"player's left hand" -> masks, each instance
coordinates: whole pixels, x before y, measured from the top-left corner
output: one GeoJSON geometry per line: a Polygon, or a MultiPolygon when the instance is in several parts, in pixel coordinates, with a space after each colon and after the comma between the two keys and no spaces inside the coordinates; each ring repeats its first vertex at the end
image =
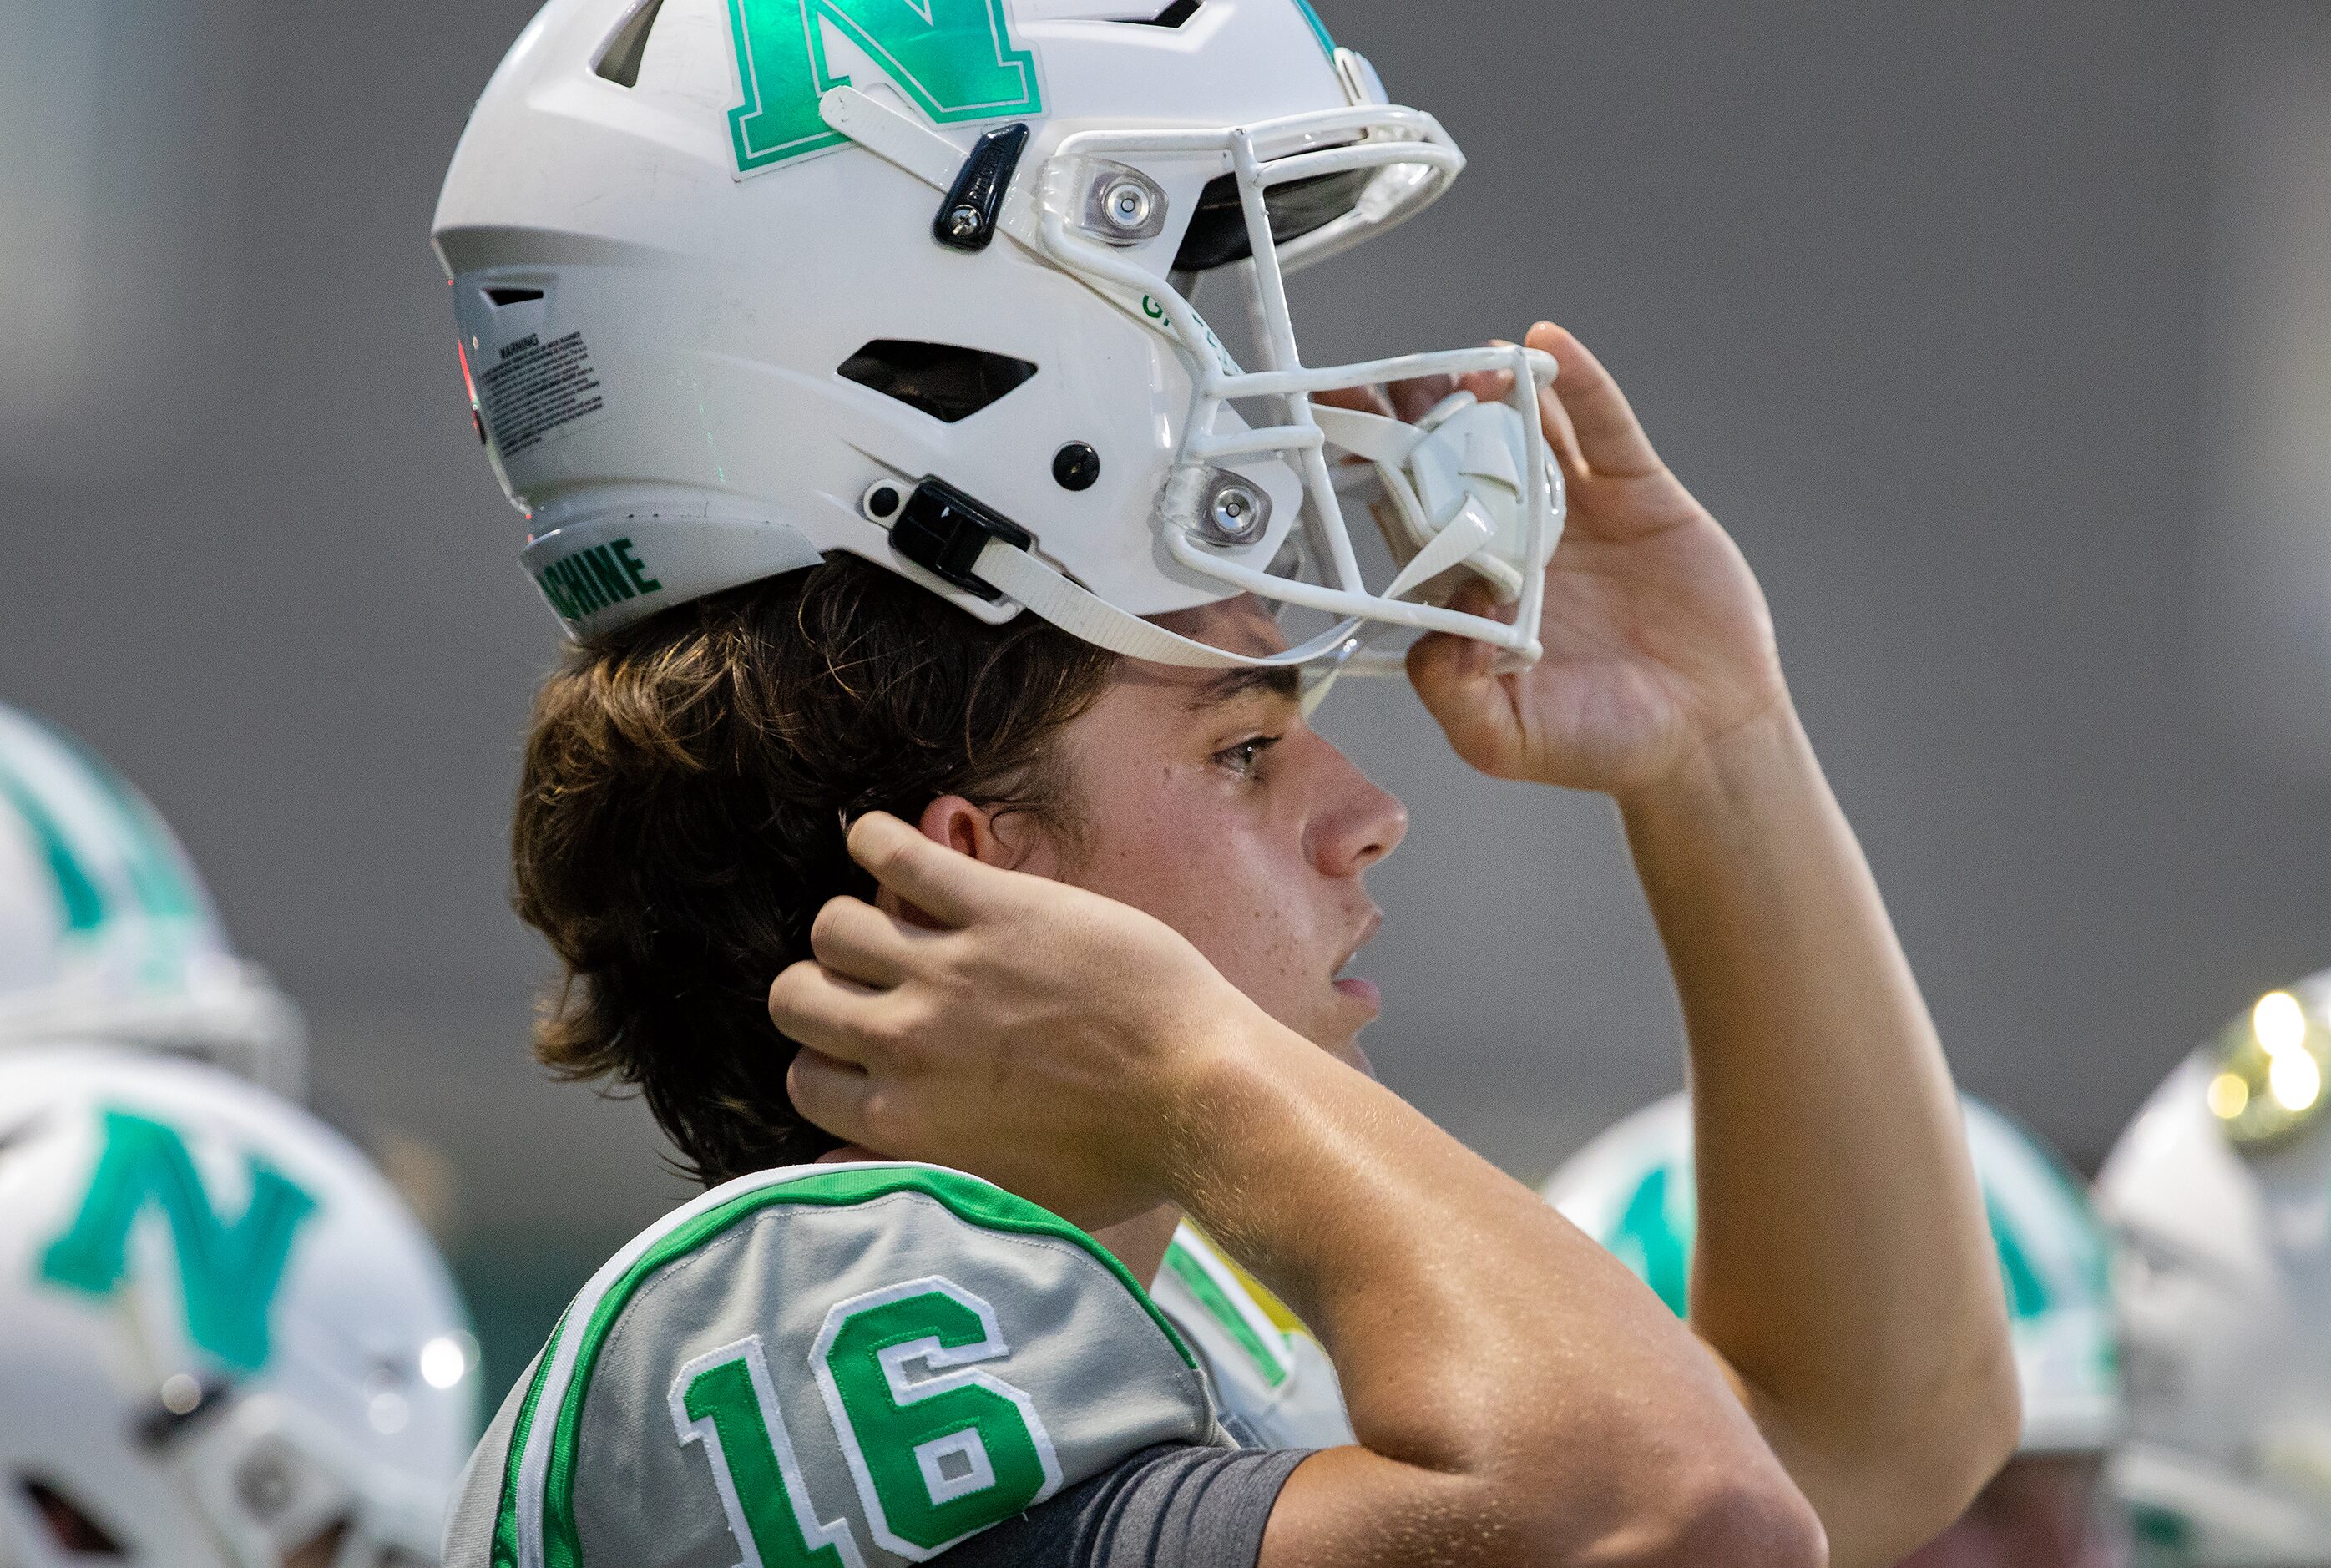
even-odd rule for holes
{"type": "MultiPolygon", "coordinates": [[[[1407,661],[1412,682],[1461,758],[1489,774],[1629,795],[1656,784],[1736,730],[1786,702],[1769,610],[1746,560],[1719,524],[1663,465],[1612,375],[1566,329],[1541,322],[1525,340],[1556,357],[1560,374],[1539,398],[1544,433],[1566,470],[1568,522],[1547,570],[1539,663],[1523,673],[1491,674],[1492,649],[1479,641],[1436,633],[1417,642],[1407,661]]],[[[1458,607],[1494,613],[1484,592],[1458,607]]]]}

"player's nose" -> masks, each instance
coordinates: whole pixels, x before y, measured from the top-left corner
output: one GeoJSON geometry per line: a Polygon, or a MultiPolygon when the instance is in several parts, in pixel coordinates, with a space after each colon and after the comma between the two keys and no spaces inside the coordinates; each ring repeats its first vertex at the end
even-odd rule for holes
{"type": "Polygon", "coordinates": [[[1373,782],[1338,749],[1323,739],[1318,739],[1322,774],[1321,805],[1311,821],[1309,851],[1317,870],[1331,877],[1356,877],[1394,851],[1406,835],[1409,813],[1399,798],[1373,782]]]}

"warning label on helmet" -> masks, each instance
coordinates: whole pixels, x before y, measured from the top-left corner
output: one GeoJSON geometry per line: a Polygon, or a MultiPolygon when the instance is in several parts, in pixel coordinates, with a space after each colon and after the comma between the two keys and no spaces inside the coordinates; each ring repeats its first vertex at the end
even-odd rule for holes
{"type": "Polygon", "coordinates": [[[506,462],[604,409],[601,384],[579,329],[545,342],[540,334],[529,334],[499,348],[499,361],[484,367],[477,378],[480,398],[496,450],[506,462]]]}

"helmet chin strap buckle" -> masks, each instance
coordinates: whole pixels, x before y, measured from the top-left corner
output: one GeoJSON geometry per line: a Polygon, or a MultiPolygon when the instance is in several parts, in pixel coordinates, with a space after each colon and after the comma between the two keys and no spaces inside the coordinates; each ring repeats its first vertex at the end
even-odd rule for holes
{"type": "Polygon", "coordinates": [[[1175,666],[1215,669],[1304,666],[1353,639],[1360,622],[1349,619],[1297,647],[1262,657],[1215,648],[1156,625],[1097,596],[1034,554],[1035,536],[944,480],[928,475],[906,499],[889,526],[891,546],[899,556],[951,585],[993,603],[1007,599],[1073,636],[1127,657],[1175,666]]]}
{"type": "Polygon", "coordinates": [[[1034,542],[1032,535],[986,506],[934,476],[926,476],[907,499],[890,527],[890,544],[900,556],[958,588],[991,601],[1003,599],[1004,592],[977,575],[975,569],[990,538],[1025,552],[1034,542]]]}
{"type": "Polygon", "coordinates": [[[985,132],[964,160],[934,219],[932,235],[942,245],[971,253],[985,250],[994,238],[999,209],[1030,135],[1026,123],[1014,123],[985,132]]]}

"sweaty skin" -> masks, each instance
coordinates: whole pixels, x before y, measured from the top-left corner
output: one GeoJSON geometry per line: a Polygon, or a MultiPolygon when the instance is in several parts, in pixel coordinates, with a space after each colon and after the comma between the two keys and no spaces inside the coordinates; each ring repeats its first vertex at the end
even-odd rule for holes
{"type": "MultiPolygon", "coordinates": [[[[1690,1333],[1577,1231],[1352,1068],[1373,994],[1339,973],[1374,926],[1361,875],[1398,842],[1400,810],[1305,725],[1289,689],[1251,678],[1133,666],[1067,736],[1076,822],[1061,833],[953,798],[932,803],[913,832],[887,817],[860,822],[852,847],[884,887],[880,908],[837,899],[770,995],[773,1017],[804,1046],[791,1083],[805,1116],[862,1146],[968,1168],[1098,1229],[1138,1269],[1174,1206],[1188,1211],[1321,1331],[1341,1373],[1361,1446],[1314,1456],[1289,1480],[1265,1538],[1264,1563],[1819,1562],[1889,1564],[1955,1517],[2013,1445],[2016,1400],[1998,1283],[1946,1068],[1874,886],[1789,702],[1763,596],[1730,539],[1660,464],[1613,380],[1569,334],[1543,324],[1528,337],[1563,366],[1540,408],[1570,484],[1571,520],[1548,570],[1544,660],[1521,675],[1494,675],[1481,644],[1430,637],[1411,654],[1410,677],[1461,758],[1490,775],[1613,794],[1672,963],[1690,1039],[1701,1219],[1690,1333]]],[[[1178,628],[1225,643],[1277,645],[1267,619],[1237,603],[1185,614],[1178,628]]],[[[1394,400],[1436,399],[1446,387],[1402,386],[1394,400]]]]}

